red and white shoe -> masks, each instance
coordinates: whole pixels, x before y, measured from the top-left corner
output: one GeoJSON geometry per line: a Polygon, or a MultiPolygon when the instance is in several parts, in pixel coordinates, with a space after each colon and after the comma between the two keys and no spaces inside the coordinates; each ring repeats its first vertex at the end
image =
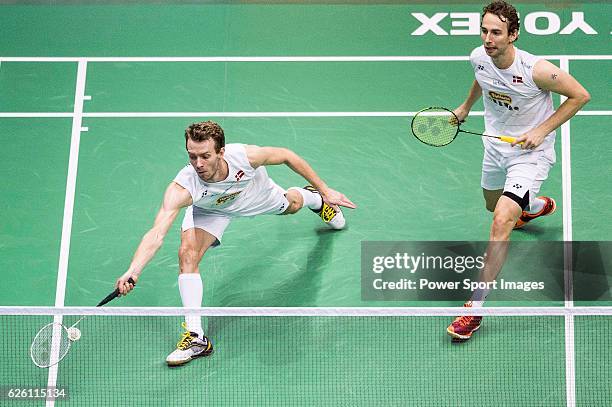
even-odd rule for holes
{"type": "MultiPolygon", "coordinates": [[[[457,317],[447,329],[447,333],[451,336],[456,339],[465,340],[470,339],[473,333],[479,329],[482,321],[482,316],[473,316],[469,315],[467,316],[463,316],[457,317]]],[[[464,307],[472,307],[472,303],[473,302],[469,301],[464,304],[464,307]]]]}
{"type": "Polygon", "coordinates": [[[544,207],[539,212],[535,214],[531,214],[525,211],[523,211],[521,215],[515,224],[514,229],[518,229],[523,227],[527,223],[534,219],[542,216],[546,216],[550,215],[554,213],[556,209],[556,203],[553,198],[545,197],[537,197],[545,201],[544,207]]]}

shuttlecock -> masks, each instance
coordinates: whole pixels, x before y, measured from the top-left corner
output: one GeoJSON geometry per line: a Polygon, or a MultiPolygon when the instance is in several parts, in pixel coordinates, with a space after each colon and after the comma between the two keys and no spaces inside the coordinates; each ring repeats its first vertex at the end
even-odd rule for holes
{"type": "Polygon", "coordinates": [[[68,337],[70,341],[75,341],[79,340],[81,336],[81,332],[78,328],[74,327],[70,327],[69,329],[68,327],[68,337]]]}

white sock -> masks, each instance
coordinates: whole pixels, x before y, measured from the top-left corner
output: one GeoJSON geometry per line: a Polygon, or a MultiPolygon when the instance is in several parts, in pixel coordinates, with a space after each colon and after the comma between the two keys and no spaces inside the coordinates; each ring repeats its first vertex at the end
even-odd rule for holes
{"type": "Polygon", "coordinates": [[[535,198],[530,204],[528,209],[527,212],[531,214],[535,214],[541,211],[546,203],[547,202],[539,198],[535,198]]]}
{"type": "Polygon", "coordinates": [[[472,303],[472,307],[481,307],[483,306],[484,302],[490,291],[490,289],[481,289],[479,288],[475,290],[474,291],[471,299],[472,303]]]}
{"type": "MultiPolygon", "coordinates": [[[[179,289],[182,302],[184,307],[189,308],[197,308],[201,307],[203,294],[203,287],[201,277],[199,273],[181,273],[178,278],[179,289]]],[[[203,331],[201,321],[201,317],[198,315],[186,315],[185,320],[187,328],[189,331],[197,333],[201,338],[203,335],[203,331]]]]}
{"type": "Polygon", "coordinates": [[[317,210],[321,208],[323,200],[319,194],[311,192],[299,187],[291,187],[290,190],[295,190],[301,194],[303,198],[304,202],[303,206],[308,207],[306,208],[317,210]]]}

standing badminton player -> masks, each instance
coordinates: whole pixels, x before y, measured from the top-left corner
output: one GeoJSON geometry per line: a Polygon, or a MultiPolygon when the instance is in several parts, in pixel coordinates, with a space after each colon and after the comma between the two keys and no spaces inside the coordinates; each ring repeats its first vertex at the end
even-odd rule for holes
{"type": "MultiPolygon", "coordinates": [[[[507,242],[513,228],[520,228],[538,217],[552,214],[556,207],[554,199],[547,197],[536,197],[555,160],[555,130],[572,117],[591,99],[589,93],[570,75],[551,63],[515,47],[519,34],[519,19],[515,7],[503,1],[495,1],[483,8],[481,27],[482,45],[472,51],[470,58],[475,77],[467,98],[454,112],[460,121],[465,120],[474,103],[482,96],[484,105],[485,133],[517,137],[512,145],[492,138],[483,138],[484,152],[481,183],[487,210],[493,212],[493,219],[490,231],[490,242],[483,274],[485,281],[493,281],[501,269],[507,253],[507,244],[494,242],[507,242]],[[568,98],[555,111],[553,107],[552,92],[568,98]]],[[[480,327],[481,317],[463,316],[457,318],[447,329],[448,334],[459,339],[468,339],[480,327]]],[[[466,306],[481,306],[488,291],[476,291],[466,306]]]]}

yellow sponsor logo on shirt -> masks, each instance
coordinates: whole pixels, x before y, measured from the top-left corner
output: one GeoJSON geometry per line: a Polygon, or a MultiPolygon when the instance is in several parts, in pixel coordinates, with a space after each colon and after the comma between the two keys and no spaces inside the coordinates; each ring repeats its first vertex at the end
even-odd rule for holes
{"type": "Polygon", "coordinates": [[[238,191],[227,195],[222,196],[217,199],[215,203],[217,206],[221,205],[227,202],[235,199],[242,191],[238,191]]]}
{"type": "Polygon", "coordinates": [[[505,94],[497,93],[498,92],[489,91],[489,95],[493,100],[498,101],[509,104],[513,103],[512,102],[512,98],[509,96],[505,94]]]}

